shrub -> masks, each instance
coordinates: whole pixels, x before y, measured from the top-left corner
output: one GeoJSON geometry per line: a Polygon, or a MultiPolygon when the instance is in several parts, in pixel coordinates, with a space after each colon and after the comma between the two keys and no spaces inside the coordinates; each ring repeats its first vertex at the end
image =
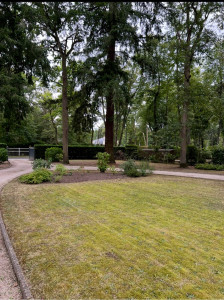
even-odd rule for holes
{"type": "Polygon", "coordinates": [[[216,147],[217,148],[213,148],[212,153],[212,160],[213,164],[221,165],[224,164],[224,148],[216,147]]]}
{"type": "Polygon", "coordinates": [[[195,167],[197,169],[211,170],[215,170],[220,171],[224,170],[224,165],[217,165],[211,164],[205,163],[207,164],[196,164],[195,167]]]}
{"type": "Polygon", "coordinates": [[[121,165],[121,167],[124,171],[124,174],[130,177],[137,177],[141,176],[141,173],[138,171],[137,166],[134,161],[133,159],[130,159],[125,162],[125,163],[121,165]]]}
{"type": "Polygon", "coordinates": [[[5,148],[6,149],[7,148],[7,144],[5,143],[0,143],[0,148],[5,148]]]}
{"type": "Polygon", "coordinates": [[[166,153],[164,156],[163,161],[169,163],[174,163],[176,158],[176,155],[170,153],[166,153]]]}
{"type": "Polygon", "coordinates": [[[5,162],[3,161],[8,161],[8,153],[6,149],[4,148],[0,148],[0,163],[5,162]]]}
{"type": "Polygon", "coordinates": [[[66,174],[67,172],[66,168],[63,166],[65,165],[59,164],[57,166],[56,164],[55,172],[56,174],[62,176],[66,174]]]}
{"type": "Polygon", "coordinates": [[[138,167],[139,171],[141,176],[146,176],[152,173],[152,169],[150,165],[149,166],[149,161],[141,161],[138,167]]]}
{"type": "Polygon", "coordinates": [[[198,161],[199,152],[196,146],[192,145],[188,145],[187,150],[187,163],[190,165],[195,165],[198,161]]]}
{"type": "Polygon", "coordinates": [[[61,148],[56,147],[53,147],[46,149],[45,154],[45,159],[48,160],[52,161],[53,162],[57,162],[63,159],[63,152],[61,148]]]}
{"type": "Polygon", "coordinates": [[[100,171],[101,172],[105,172],[108,166],[108,164],[110,156],[107,152],[102,152],[104,153],[98,152],[96,157],[98,158],[98,163],[97,161],[98,168],[100,171]]]}
{"type": "Polygon", "coordinates": [[[125,153],[127,158],[130,159],[138,159],[138,146],[136,145],[126,145],[125,148],[125,153]]]}
{"type": "Polygon", "coordinates": [[[22,183],[31,184],[39,184],[39,183],[51,181],[52,177],[52,173],[48,170],[44,168],[39,168],[29,174],[23,175],[19,177],[19,181],[22,183]]]}
{"type": "Polygon", "coordinates": [[[32,167],[34,170],[39,168],[43,168],[50,169],[51,167],[51,161],[49,161],[41,159],[35,159],[32,163],[32,167]]]}

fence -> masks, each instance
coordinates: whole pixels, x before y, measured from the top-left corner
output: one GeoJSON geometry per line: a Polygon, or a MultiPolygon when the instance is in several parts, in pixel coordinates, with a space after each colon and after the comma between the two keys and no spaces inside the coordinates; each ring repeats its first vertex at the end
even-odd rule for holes
{"type": "Polygon", "coordinates": [[[31,148],[7,148],[8,153],[8,157],[11,158],[29,158],[29,160],[34,160],[34,148],[30,147],[31,148]]]}

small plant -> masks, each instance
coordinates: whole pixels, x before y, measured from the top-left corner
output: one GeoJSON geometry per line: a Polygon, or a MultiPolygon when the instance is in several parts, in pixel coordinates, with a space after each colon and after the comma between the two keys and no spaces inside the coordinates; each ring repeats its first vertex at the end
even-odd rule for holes
{"type": "Polygon", "coordinates": [[[6,149],[4,148],[0,148],[0,163],[1,163],[8,160],[8,153],[6,149]]]}
{"type": "Polygon", "coordinates": [[[63,176],[61,175],[58,175],[54,176],[54,180],[53,178],[54,182],[60,182],[60,180],[61,180],[63,176]]]}
{"type": "Polygon", "coordinates": [[[149,164],[149,161],[141,161],[138,167],[139,171],[141,176],[146,176],[152,173],[152,168],[149,164]]]}
{"type": "Polygon", "coordinates": [[[51,160],[53,162],[58,162],[62,160],[63,158],[63,153],[61,148],[55,147],[50,147],[52,148],[47,148],[45,152],[45,159],[47,160],[51,160]]]}
{"type": "Polygon", "coordinates": [[[51,161],[42,159],[36,159],[32,162],[32,166],[33,170],[35,170],[39,168],[43,168],[50,169],[51,167],[51,161]]]}
{"type": "Polygon", "coordinates": [[[109,170],[113,173],[111,174],[116,174],[117,173],[116,169],[114,165],[110,165],[112,166],[109,166],[109,170]]]}
{"type": "Polygon", "coordinates": [[[57,166],[56,164],[55,173],[57,173],[57,174],[62,176],[66,174],[67,172],[66,168],[63,166],[65,165],[59,164],[57,166]]]}
{"type": "Polygon", "coordinates": [[[175,155],[170,153],[166,153],[164,156],[164,161],[168,163],[174,163],[175,161],[176,156],[175,155]]]}
{"type": "Polygon", "coordinates": [[[133,159],[130,159],[125,162],[125,163],[121,165],[121,167],[124,171],[124,174],[130,177],[137,177],[141,176],[141,173],[138,171],[137,166],[134,161],[133,159]]]}
{"type": "Polygon", "coordinates": [[[52,173],[48,170],[44,168],[39,168],[32,172],[33,173],[23,175],[19,177],[19,181],[22,183],[31,184],[39,184],[39,183],[51,181],[52,177],[52,173]]]}
{"type": "Polygon", "coordinates": [[[98,159],[98,163],[97,161],[98,168],[100,171],[101,172],[105,172],[108,167],[109,160],[110,156],[108,153],[104,152],[98,152],[96,156],[98,159]]]}

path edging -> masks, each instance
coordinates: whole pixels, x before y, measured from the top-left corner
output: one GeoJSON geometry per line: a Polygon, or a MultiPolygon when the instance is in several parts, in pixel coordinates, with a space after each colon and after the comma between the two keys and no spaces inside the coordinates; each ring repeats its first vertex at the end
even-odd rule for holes
{"type": "Polygon", "coordinates": [[[12,264],[13,269],[20,287],[21,292],[23,297],[23,299],[32,299],[33,297],[31,293],[27,283],[21,267],[18,260],[16,255],[9,237],[3,220],[1,212],[0,213],[0,226],[3,238],[6,248],[8,252],[9,257],[12,264]]]}
{"type": "MultiPolygon", "coordinates": [[[[23,299],[33,299],[33,297],[30,290],[22,270],[15,252],[8,234],[3,220],[1,210],[0,212],[0,228],[5,246],[7,250],[13,269],[15,275],[21,291],[23,299]]],[[[3,187],[0,188],[0,194],[3,188],[3,187]]]]}

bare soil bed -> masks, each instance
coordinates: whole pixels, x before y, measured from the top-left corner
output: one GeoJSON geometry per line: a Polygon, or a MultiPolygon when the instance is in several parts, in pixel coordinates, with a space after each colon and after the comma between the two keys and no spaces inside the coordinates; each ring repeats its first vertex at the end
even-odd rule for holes
{"type": "Polygon", "coordinates": [[[122,174],[116,173],[117,174],[109,173],[101,173],[97,171],[83,171],[79,172],[75,171],[70,175],[63,176],[58,183],[71,183],[88,181],[105,180],[122,179],[127,178],[127,176],[122,174]]]}
{"type": "Polygon", "coordinates": [[[5,169],[11,167],[11,165],[9,161],[5,161],[7,162],[0,163],[0,170],[3,169],[5,169]]]}

